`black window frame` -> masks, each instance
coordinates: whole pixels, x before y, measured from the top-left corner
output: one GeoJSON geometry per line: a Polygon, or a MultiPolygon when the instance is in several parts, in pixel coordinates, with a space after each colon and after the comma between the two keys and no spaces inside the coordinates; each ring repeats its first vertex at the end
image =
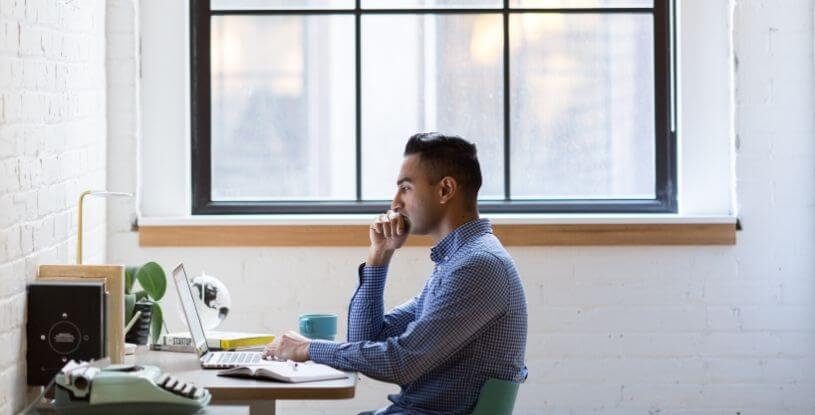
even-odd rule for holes
{"type": "Polygon", "coordinates": [[[361,201],[361,194],[361,61],[361,16],[379,14],[502,14],[504,37],[503,63],[504,67],[504,200],[491,200],[479,201],[479,210],[483,213],[677,213],[676,127],[675,34],[675,2],[671,0],[653,0],[652,8],[533,8],[515,9],[509,7],[509,0],[503,0],[503,8],[435,8],[361,9],[361,0],[356,0],[354,9],[250,10],[211,11],[209,0],[190,0],[191,136],[191,165],[192,215],[228,214],[306,214],[329,213],[378,213],[388,209],[390,201],[361,201]],[[210,19],[216,15],[351,15],[355,16],[356,148],[356,200],[346,201],[213,201],[211,194],[211,154],[210,19]],[[509,15],[523,13],[644,13],[653,15],[655,112],[655,199],[584,199],[510,200],[510,86],[509,15]]]}

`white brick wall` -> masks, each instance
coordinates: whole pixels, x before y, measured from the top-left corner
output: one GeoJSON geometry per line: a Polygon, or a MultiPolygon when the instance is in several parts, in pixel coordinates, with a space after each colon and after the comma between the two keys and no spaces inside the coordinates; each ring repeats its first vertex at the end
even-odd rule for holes
{"type": "MultiPolygon", "coordinates": [[[[529,305],[530,325],[527,361],[531,375],[519,394],[516,414],[806,414],[815,412],[815,230],[815,67],[813,34],[814,0],[749,0],[732,2],[734,13],[735,85],[737,148],[736,197],[744,228],[733,247],[590,247],[510,248],[524,279],[529,305]]],[[[225,329],[278,331],[293,328],[300,312],[338,312],[343,332],[347,301],[354,288],[356,264],[364,259],[365,248],[139,249],[136,234],[127,231],[125,223],[115,225],[108,237],[109,260],[130,264],[155,259],[168,268],[183,260],[194,275],[203,270],[223,278],[237,300],[225,329]]],[[[385,405],[385,395],[397,389],[364,377],[353,400],[321,402],[282,402],[280,412],[305,415],[352,413],[385,405]]],[[[395,257],[385,301],[392,307],[417,292],[432,268],[425,249],[405,249],[395,257]]],[[[135,187],[135,163],[109,173],[109,180],[135,187]]],[[[136,151],[128,129],[124,129],[114,143],[136,151]]],[[[180,329],[180,321],[171,314],[176,308],[171,294],[166,303],[172,329],[180,329]]],[[[126,111],[110,118],[123,126],[133,122],[126,111]]],[[[132,40],[126,35],[119,36],[130,49],[132,40]]],[[[686,21],[686,30],[694,30],[694,21],[686,21]]]]}
{"type": "MultiPolygon", "coordinates": [[[[0,0],[0,343],[3,351],[0,358],[0,414],[8,414],[20,411],[33,391],[25,386],[25,285],[35,277],[37,266],[43,263],[73,263],[75,259],[77,198],[82,190],[105,187],[106,144],[105,133],[105,10],[103,0],[0,0]]],[[[105,257],[105,212],[103,202],[87,200],[85,262],[102,262],[105,257]]]]}

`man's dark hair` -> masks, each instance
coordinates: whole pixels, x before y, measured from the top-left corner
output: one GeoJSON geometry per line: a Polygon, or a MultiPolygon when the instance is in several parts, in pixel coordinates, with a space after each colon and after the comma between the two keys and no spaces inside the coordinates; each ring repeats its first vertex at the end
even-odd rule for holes
{"type": "Polygon", "coordinates": [[[482,184],[482,177],[475,144],[467,141],[457,136],[450,136],[435,132],[429,132],[412,135],[405,146],[404,156],[419,154],[421,162],[425,168],[431,183],[436,183],[446,176],[453,177],[463,192],[474,206],[477,201],[478,192],[482,184]]]}

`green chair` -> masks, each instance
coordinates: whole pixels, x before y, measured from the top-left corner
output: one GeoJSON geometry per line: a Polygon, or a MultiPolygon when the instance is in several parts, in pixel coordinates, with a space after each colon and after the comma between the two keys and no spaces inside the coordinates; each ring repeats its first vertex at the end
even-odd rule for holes
{"type": "Polygon", "coordinates": [[[481,390],[479,397],[472,415],[511,415],[517,395],[520,384],[498,379],[492,378],[487,380],[481,390]]]}
{"type": "MultiPolygon", "coordinates": [[[[485,383],[481,390],[477,403],[471,415],[511,415],[512,413],[520,384],[508,381],[493,378],[489,378],[485,383]]],[[[377,411],[368,411],[357,414],[360,415],[372,415],[377,411]]]]}

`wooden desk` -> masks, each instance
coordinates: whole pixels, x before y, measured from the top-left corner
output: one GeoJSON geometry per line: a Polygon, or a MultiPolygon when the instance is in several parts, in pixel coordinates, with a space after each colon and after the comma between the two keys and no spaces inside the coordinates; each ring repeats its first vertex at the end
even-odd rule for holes
{"type": "Polygon", "coordinates": [[[207,388],[212,395],[212,404],[249,404],[251,415],[274,414],[276,400],[281,399],[315,400],[332,399],[348,399],[354,397],[358,374],[348,371],[349,377],[345,379],[298,383],[289,383],[217,376],[217,370],[201,368],[197,356],[191,353],[182,353],[151,351],[144,347],[138,347],[135,356],[127,356],[125,362],[159,366],[163,371],[184,381],[207,388]]]}

